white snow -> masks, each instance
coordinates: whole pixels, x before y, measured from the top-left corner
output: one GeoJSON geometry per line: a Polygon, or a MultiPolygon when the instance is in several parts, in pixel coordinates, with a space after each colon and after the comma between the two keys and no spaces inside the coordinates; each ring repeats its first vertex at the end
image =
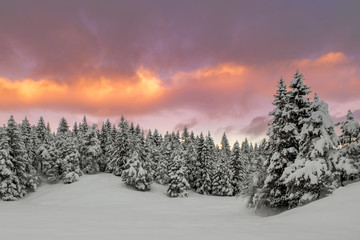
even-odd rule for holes
{"type": "Polygon", "coordinates": [[[139,192],[125,186],[119,177],[108,174],[84,175],[80,181],[69,185],[59,184],[41,186],[38,191],[29,195],[24,199],[14,202],[0,202],[0,238],[12,240],[46,240],[69,239],[84,240],[101,239],[105,240],[118,239],[190,239],[243,239],[249,240],[256,239],[273,240],[290,239],[294,240],[299,239],[329,240],[334,239],[358,239],[360,232],[360,183],[354,183],[338,190],[331,196],[296,209],[271,217],[262,217],[254,215],[246,206],[245,200],[240,198],[204,196],[191,192],[189,198],[170,198],[166,196],[167,187],[153,183],[151,192],[139,192]]]}

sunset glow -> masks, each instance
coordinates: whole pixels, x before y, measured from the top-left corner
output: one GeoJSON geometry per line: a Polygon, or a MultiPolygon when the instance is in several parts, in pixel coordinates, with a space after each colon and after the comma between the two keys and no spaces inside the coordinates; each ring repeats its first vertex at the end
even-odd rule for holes
{"type": "Polygon", "coordinates": [[[276,89],[276,84],[282,75],[288,84],[297,69],[305,75],[307,85],[330,105],[330,112],[336,121],[343,119],[348,109],[352,109],[356,116],[360,118],[360,64],[359,45],[360,35],[355,22],[360,19],[352,6],[344,4],[340,12],[339,2],[309,5],[299,2],[274,8],[266,0],[246,5],[235,2],[212,1],[205,6],[194,2],[182,3],[155,1],[144,1],[140,4],[126,3],[101,4],[95,1],[55,2],[40,2],[32,4],[26,1],[17,4],[10,1],[0,3],[0,118],[2,125],[12,113],[19,123],[26,115],[34,125],[42,113],[55,130],[60,117],[66,116],[71,124],[75,121],[81,121],[83,115],[87,115],[90,123],[100,123],[109,118],[117,123],[122,115],[146,128],[157,128],[162,132],[175,130],[186,124],[197,133],[211,131],[217,141],[225,130],[231,142],[247,137],[254,141],[258,141],[265,136],[269,112],[273,107],[271,103],[276,89]],[[250,10],[259,13],[257,21],[249,14],[250,10]]]}

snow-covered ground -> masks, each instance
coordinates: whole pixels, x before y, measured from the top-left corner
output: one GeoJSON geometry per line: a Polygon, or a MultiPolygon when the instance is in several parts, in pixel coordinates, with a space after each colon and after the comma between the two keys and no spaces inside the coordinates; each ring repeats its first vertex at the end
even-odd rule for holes
{"type": "Polygon", "coordinates": [[[82,176],[79,182],[68,185],[61,184],[41,186],[37,192],[31,194],[24,199],[14,202],[0,202],[0,239],[9,240],[43,240],[70,239],[83,240],[100,239],[104,240],[113,239],[167,239],[241,239],[245,240],[258,239],[275,240],[284,239],[326,239],[347,240],[360,238],[360,183],[355,183],[344,188],[339,189],[331,196],[302,207],[271,217],[262,217],[256,216],[246,208],[244,199],[236,198],[204,196],[191,192],[189,198],[173,199],[166,197],[166,187],[153,183],[151,192],[138,192],[126,187],[119,178],[109,174],[90,175],[82,176]]]}

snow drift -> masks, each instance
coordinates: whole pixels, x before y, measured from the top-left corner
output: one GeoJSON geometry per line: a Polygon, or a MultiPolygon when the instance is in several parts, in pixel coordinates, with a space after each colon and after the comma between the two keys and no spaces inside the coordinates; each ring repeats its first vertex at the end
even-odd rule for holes
{"type": "Polygon", "coordinates": [[[38,191],[16,202],[6,202],[0,201],[0,233],[1,239],[21,240],[26,239],[46,240],[69,239],[85,240],[98,239],[233,239],[264,239],[268,240],[291,239],[358,239],[360,232],[359,228],[360,218],[360,183],[355,183],[339,189],[331,196],[301,207],[270,217],[260,217],[253,214],[246,206],[246,201],[240,198],[205,196],[190,192],[189,198],[170,198],[166,196],[167,187],[160,185],[154,184],[150,192],[139,192],[125,186],[120,178],[109,174],[84,175],[79,182],[69,185],[58,184],[41,186],[38,191]]]}

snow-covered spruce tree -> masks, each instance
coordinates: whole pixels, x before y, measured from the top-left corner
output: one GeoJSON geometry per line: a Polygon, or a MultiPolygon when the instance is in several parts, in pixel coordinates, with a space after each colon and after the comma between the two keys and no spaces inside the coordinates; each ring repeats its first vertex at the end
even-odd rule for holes
{"type": "Polygon", "coordinates": [[[43,117],[41,116],[36,127],[36,134],[38,141],[37,143],[40,144],[44,141],[45,141],[47,131],[45,123],[43,117]]]}
{"type": "Polygon", "coordinates": [[[77,122],[75,122],[73,128],[72,133],[74,137],[77,137],[79,133],[79,130],[77,122]]]}
{"type": "Polygon", "coordinates": [[[248,206],[252,207],[256,206],[254,200],[256,200],[257,195],[263,188],[265,179],[267,175],[266,169],[264,165],[264,159],[266,159],[268,154],[260,152],[261,151],[254,152],[254,150],[251,154],[251,164],[249,169],[246,175],[245,179],[241,185],[242,191],[243,194],[249,196],[248,206]]]}
{"type": "Polygon", "coordinates": [[[31,164],[33,164],[35,157],[36,146],[35,145],[35,135],[32,130],[32,128],[27,118],[25,116],[25,118],[20,125],[20,130],[24,141],[25,147],[26,150],[30,160],[31,164]]]}
{"type": "MultiPolygon", "coordinates": [[[[38,123],[35,128],[35,153],[41,145],[42,145],[46,138],[47,132],[46,125],[45,125],[43,117],[40,117],[38,123]]],[[[40,159],[38,155],[35,155],[34,160],[32,164],[40,173],[41,171],[41,164],[40,159]]]]}
{"type": "Polygon", "coordinates": [[[150,173],[153,179],[155,179],[156,175],[157,167],[160,160],[160,147],[155,144],[154,138],[152,134],[151,130],[149,130],[145,140],[144,147],[144,153],[146,154],[145,159],[146,157],[146,167],[147,169],[150,173]]]}
{"type": "Polygon", "coordinates": [[[196,165],[197,157],[197,153],[195,140],[192,140],[190,137],[190,139],[186,145],[184,143],[183,146],[184,150],[185,170],[186,178],[192,188],[194,188],[195,178],[196,165]]]}
{"type": "Polygon", "coordinates": [[[45,140],[36,151],[36,155],[38,160],[41,164],[40,173],[51,183],[57,182],[61,177],[60,174],[60,166],[59,161],[55,147],[55,143],[52,141],[45,140]]]}
{"type": "Polygon", "coordinates": [[[229,160],[229,159],[231,155],[231,151],[229,142],[225,133],[225,131],[222,137],[221,144],[221,150],[226,158],[229,160]]]}
{"type": "Polygon", "coordinates": [[[336,168],[338,172],[340,184],[343,185],[346,180],[357,178],[359,174],[360,166],[360,144],[359,140],[360,136],[360,126],[359,122],[355,120],[353,113],[349,109],[345,122],[340,123],[342,133],[340,136],[341,148],[338,152],[333,158],[336,168]]]}
{"type": "Polygon", "coordinates": [[[20,184],[20,181],[16,174],[16,170],[14,164],[13,165],[14,160],[10,153],[9,139],[4,128],[0,128],[0,199],[7,201],[13,201],[18,199],[22,197],[26,194],[26,191],[22,184],[20,184]]]}
{"type": "Polygon", "coordinates": [[[341,129],[342,133],[340,137],[341,144],[346,145],[348,145],[354,142],[358,142],[359,141],[360,127],[360,123],[357,121],[356,121],[354,116],[351,110],[349,110],[347,115],[346,117],[346,121],[342,123],[341,124],[341,129]]]}
{"type": "Polygon", "coordinates": [[[81,168],[83,173],[89,174],[93,174],[98,173],[100,169],[99,166],[99,161],[101,158],[102,154],[102,150],[101,148],[99,139],[97,137],[97,127],[94,123],[90,128],[89,127],[83,138],[83,140],[81,148],[82,155],[81,156],[81,168]]]}
{"type": "Polygon", "coordinates": [[[183,156],[183,152],[180,146],[180,149],[176,149],[172,155],[173,157],[170,167],[169,176],[170,178],[169,183],[169,187],[167,191],[168,196],[171,197],[187,197],[188,195],[188,191],[190,188],[190,186],[185,176],[185,162],[183,156]]]}
{"type": "Polygon", "coordinates": [[[230,169],[232,173],[232,185],[234,190],[233,193],[235,195],[239,195],[241,191],[242,185],[244,181],[246,174],[246,166],[247,160],[244,156],[244,155],[241,151],[238,141],[236,141],[233,146],[232,153],[230,159],[230,169]]]}
{"type": "Polygon", "coordinates": [[[293,164],[299,153],[299,134],[302,130],[304,123],[303,119],[308,119],[311,115],[310,107],[311,103],[307,95],[311,92],[309,87],[304,84],[304,76],[297,71],[294,76],[290,84],[290,89],[284,97],[286,87],[279,83],[279,88],[274,103],[276,107],[270,115],[274,117],[271,124],[268,135],[270,136],[269,145],[269,150],[270,154],[265,163],[268,174],[263,187],[259,195],[255,194],[255,197],[259,196],[259,200],[253,200],[257,207],[289,208],[291,204],[287,196],[291,183],[287,184],[284,183],[282,177],[285,171],[284,167],[293,164]]]}
{"type": "Polygon", "coordinates": [[[171,135],[167,131],[164,137],[164,140],[161,145],[160,150],[160,156],[159,161],[157,166],[156,177],[157,182],[161,184],[168,184],[169,180],[169,166],[171,159],[171,155],[174,149],[173,141],[171,135]]]}
{"type": "Polygon", "coordinates": [[[113,140],[111,136],[111,129],[112,127],[110,122],[108,118],[105,123],[102,124],[99,140],[100,140],[100,144],[102,151],[102,158],[99,164],[100,170],[101,172],[105,172],[108,164],[110,160],[111,151],[113,144],[113,140]]]}
{"type": "Polygon", "coordinates": [[[210,135],[207,136],[205,140],[203,134],[201,134],[198,140],[197,145],[197,157],[196,166],[194,170],[194,189],[197,193],[204,194],[211,194],[212,186],[212,178],[214,171],[214,163],[215,149],[213,141],[210,135]]]}
{"type": "Polygon", "coordinates": [[[288,96],[285,82],[282,77],[278,83],[278,87],[273,104],[276,108],[269,115],[273,117],[269,124],[270,127],[267,133],[269,137],[268,143],[268,147],[270,154],[265,161],[265,166],[267,174],[263,188],[258,193],[254,193],[253,199],[249,199],[252,204],[257,208],[267,207],[276,208],[288,207],[285,201],[286,186],[280,179],[288,162],[292,162],[298,151],[293,146],[297,146],[297,141],[295,144],[295,138],[294,133],[298,133],[294,124],[288,122],[288,115],[285,109],[288,103],[288,96]],[[291,135],[291,141],[289,141],[289,135],[291,135]]]}
{"type": "Polygon", "coordinates": [[[241,147],[241,151],[246,154],[248,154],[250,151],[250,146],[247,138],[245,138],[245,139],[242,143],[241,147]]]}
{"type": "Polygon", "coordinates": [[[89,128],[87,121],[86,116],[84,116],[83,119],[82,123],[79,124],[79,134],[81,135],[85,135],[87,132],[89,128]]]}
{"type": "Polygon", "coordinates": [[[108,153],[110,157],[107,168],[107,172],[111,172],[115,175],[117,176],[121,176],[124,166],[131,155],[130,155],[132,150],[131,147],[130,137],[129,135],[130,133],[128,124],[124,118],[122,117],[120,122],[118,131],[116,133],[113,143],[108,150],[108,153]]]}
{"type": "Polygon", "coordinates": [[[232,196],[234,192],[234,189],[232,183],[233,176],[230,167],[230,162],[228,158],[229,157],[227,154],[226,149],[218,149],[217,147],[215,157],[215,167],[214,172],[212,178],[212,195],[221,196],[232,196]]]}
{"type": "Polygon", "coordinates": [[[153,135],[154,142],[157,147],[160,147],[162,143],[163,139],[161,133],[160,135],[157,129],[155,129],[153,135]]]}
{"type": "Polygon", "coordinates": [[[314,100],[309,107],[309,117],[301,118],[302,129],[298,137],[299,145],[299,153],[295,161],[284,170],[281,178],[287,186],[287,191],[285,197],[289,204],[290,208],[302,205],[319,198],[323,195],[331,191],[333,180],[332,172],[334,171],[330,156],[336,150],[334,149],[338,144],[339,140],[335,133],[334,124],[328,112],[328,106],[325,102],[320,101],[316,95],[314,100]]]}
{"type": "Polygon", "coordinates": [[[78,180],[82,173],[80,169],[80,155],[78,149],[77,142],[76,144],[76,139],[69,130],[69,127],[65,118],[62,118],[59,124],[57,131],[55,143],[61,171],[60,172],[64,183],[67,184],[72,183],[78,180]]]}
{"type": "Polygon", "coordinates": [[[141,160],[137,150],[135,149],[132,154],[132,155],[128,160],[124,167],[124,169],[122,172],[122,180],[128,185],[133,187],[138,190],[143,191],[149,191],[151,188],[152,178],[150,174],[147,170],[143,168],[143,164],[141,160]]]}
{"type": "Polygon", "coordinates": [[[39,179],[35,169],[31,164],[30,160],[27,153],[19,127],[14,119],[12,115],[8,121],[8,124],[6,130],[6,134],[8,138],[8,142],[10,149],[9,153],[13,159],[13,163],[16,175],[19,179],[19,183],[25,193],[35,191],[39,184],[39,179]]]}

